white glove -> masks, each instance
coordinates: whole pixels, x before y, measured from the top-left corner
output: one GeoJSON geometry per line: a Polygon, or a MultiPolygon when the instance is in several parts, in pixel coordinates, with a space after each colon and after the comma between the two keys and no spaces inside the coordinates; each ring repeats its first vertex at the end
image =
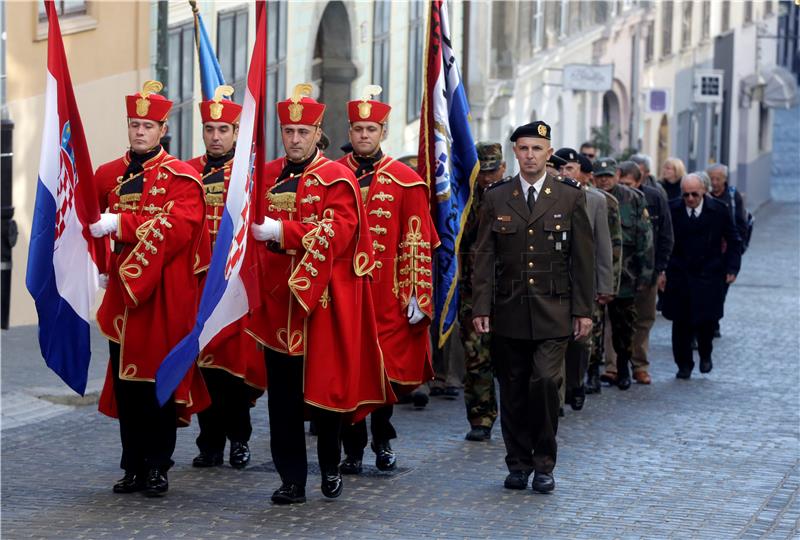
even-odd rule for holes
{"type": "Polygon", "coordinates": [[[421,321],[425,316],[421,310],[418,303],[416,297],[412,297],[407,309],[407,315],[409,323],[413,325],[421,321]]]}
{"type": "Polygon", "coordinates": [[[117,232],[118,224],[118,215],[114,213],[102,213],[99,221],[92,223],[89,227],[91,235],[96,238],[100,238],[106,235],[117,232]]]}
{"type": "Polygon", "coordinates": [[[108,274],[99,274],[98,278],[98,282],[99,286],[103,289],[106,289],[108,284],[109,279],[108,274]]]}
{"type": "Polygon", "coordinates": [[[279,241],[281,234],[281,221],[266,217],[265,216],[263,224],[253,223],[251,227],[253,237],[257,240],[265,242],[268,241],[279,241]]]}

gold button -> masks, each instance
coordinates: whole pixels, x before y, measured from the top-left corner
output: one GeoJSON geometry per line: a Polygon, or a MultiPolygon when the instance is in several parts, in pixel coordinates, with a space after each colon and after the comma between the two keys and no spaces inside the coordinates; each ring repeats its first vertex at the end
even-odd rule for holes
{"type": "Polygon", "coordinates": [[[529,235],[533,235],[534,232],[533,229],[529,229],[528,231],[529,235]]]}
{"type": "Polygon", "coordinates": [[[531,278],[527,281],[529,281],[529,284],[533,285],[534,284],[534,280],[535,279],[531,278]]]}
{"type": "Polygon", "coordinates": [[[530,245],[529,248],[530,251],[533,251],[534,250],[534,246],[532,245],[530,245]]]}
{"type": "Polygon", "coordinates": [[[555,229],[558,230],[562,229],[561,228],[561,226],[560,225],[556,225],[555,229]]]}
{"type": "Polygon", "coordinates": [[[533,262],[529,262],[528,264],[529,268],[533,268],[534,265],[533,262]]]}
{"type": "Polygon", "coordinates": [[[501,226],[501,231],[505,231],[506,229],[506,227],[505,226],[501,226]]]}

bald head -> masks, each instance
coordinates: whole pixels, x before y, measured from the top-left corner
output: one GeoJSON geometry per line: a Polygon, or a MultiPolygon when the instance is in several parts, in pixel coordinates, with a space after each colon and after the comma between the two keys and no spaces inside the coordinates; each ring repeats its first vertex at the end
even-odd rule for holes
{"type": "Polygon", "coordinates": [[[684,202],[688,208],[696,208],[701,202],[706,191],[704,182],[697,174],[691,173],[683,177],[680,183],[681,191],[684,202]]]}

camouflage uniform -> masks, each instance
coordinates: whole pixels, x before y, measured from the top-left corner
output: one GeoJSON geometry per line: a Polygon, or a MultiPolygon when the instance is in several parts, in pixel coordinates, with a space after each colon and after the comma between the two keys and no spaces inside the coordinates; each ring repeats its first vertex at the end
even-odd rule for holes
{"type": "Polygon", "coordinates": [[[654,260],[652,230],[647,209],[647,201],[640,191],[619,184],[609,191],[619,201],[620,217],[622,227],[622,270],[619,289],[616,297],[608,306],[608,314],[612,329],[612,343],[617,356],[616,366],[606,360],[606,373],[617,373],[620,378],[629,377],[630,361],[632,354],[632,340],[636,316],[634,300],[637,288],[641,285],[649,285],[652,279],[654,260]]]}
{"type": "MultiPolygon", "coordinates": [[[[461,304],[459,312],[460,322],[460,337],[463,345],[465,358],[464,396],[468,421],[472,427],[485,427],[491,429],[497,417],[497,402],[494,379],[494,371],[490,356],[490,334],[478,335],[474,330],[472,319],[472,278],[474,258],[472,251],[477,238],[479,209],[483,198],[483,190],[476,181],[472,201],[464,227],[460,247],[459,291],[461,304]]],[[[477,148],[482,170],[494,170],[502,163],[502,151],[499,144],[479,143],[477,148]]]]}
{"type": "MultiPolygon", "coordinates": [[[[622,266],[622,230],[620,220],[620,212],[619,203],[613,195],[603,190],[598,190],[605,195],[608,209],[608,222],[612,245],[612,254],[614,283],[613,287],[614,293],[619,292],[622,266]]],[[[603,341],[604,326],[602,322],[605,315],[605,306],[596,303],[593,315],[592,342],[589,364],[589,372],[597,372],[603,361],[604,346],[603,341]]]]}

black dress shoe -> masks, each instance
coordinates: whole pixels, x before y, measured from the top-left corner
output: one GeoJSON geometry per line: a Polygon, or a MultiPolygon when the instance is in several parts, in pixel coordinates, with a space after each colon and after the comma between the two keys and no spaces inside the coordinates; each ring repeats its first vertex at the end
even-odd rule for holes
{"type": "Polygon", "coordinates": [[[229,455],[229,462],[232,467],[238,469],[242,469],[250,462],[251,456],[249,446],[247,442],[233,442],[232,440],[229,455]]]}
{"type": "Polygon", "coordinates": [[[382,471],[387,471],[395,469],[396,465],[396,456],[391,447],[390,443],[388,442],[378,443],[373,442],[371,446],[376,455],[376,467],[382,471]]]}
{"type": "Polygon", "coordinates": [[[711,371],[713,367],[712,359],[710,358],[706,358],[708,359],[701,359],[699,365],[699,372],[705,374],[711,372],[711,371]]]}
{"type": "Polygon", "coordinates": [[[422,392],[413,392],[412,395],[412,402],[414,407],[418,409],[425,408],[429,401],[429,396],[422,392]]]}
{"type": "Polygon", "coordinates": [[[559,407],[559,414],[558,414],[561,418],[565,417],[564,407],[559,407]]]}
{"type": "Polygon", "coordinates": [[[291,504],[304,503],[306,502],[305,491],[304,487],[297,484],[289,483],[285,483],[280,486],[280,488],[273,493],[271,497],[272,502],[276,504],[291,504]]]}
{"type": "Polygon", "coordinates": [[[343,474],[360,474],[363,469],[362,463],[362,459],[357,458],[347,455],[340,465],[340,472],[343,474]]]}
{"type": "Polygon", "coordinates": [[[475,426],[465,435],[465,440],[479,442],[487,441],[491,439],[491,428],[483,426],[475,426]]]}
{"type": "Polygon", "coordinates": [[[140,491],[145,488],[145,483],[143,475],[138,475],[132,472],[126,472],[123,478],[116,482],[113,487],[113,492],[121,494],[131,493],[140,491]]]}
{"type": "Polygon", "coordinates": [[[543,473],[536,471],[531,486],[533,490],[539,493],[548,493],[553,491],[555,487],[554,476],[550,473],[543,473]]]}
{"type": "Polygon", "coordinates": [[[513,471],[507,475],[504,481],[504,486],[506,489],[523,490],[527,488],[528,479],[531,474],[521,471],[513,471]]]}
{"type": "Polygon", "coordinates": [[[223,461],[223,452],[206,452],[202,451],[193,459],[192,466],[197,467],[204,468],[222,465],[223,461]]]}
{"type": "Polygon", "coordinates": [[[685,380],[690,379],[692,370],[688,368],[680,368],[676,374],[676,378],[685,380]]]}
{"type": "Polygon", "coordinates": [[[430,387],[429,395],[430,393],[430,397],[437,397],[442,396],[445,394],[445,390],[443,387],[435,386],[431,388],[430,387]]]}
{"type": "Polygon", "coordinates": [[[444,389],[444,391],[443,396],[447,399],[453,400],[458,398],[459,396],[459,390],[457,387],[449,386],[444,389]]]}
{"type": "Polygon", "coordinates": [[[628,375],[623,375],[618,377],[617,382],[617,387],[621,390],[625,390],[629,389],[632,383],[631,377],[628,375]]]}
{"type": "Polygon", "coordinates": [[[573,389],[570,404],[572,409],[576,411],[580,411],[584,407],[585,401],[585,396],[586,392],[584,387],[573,389]]]}
{"type": "Polygon", "coordinates": [[[161,472],[158,468],[154,468],[148,473],[145,488],[145,495],[149,497],[162,497],[168,490],[168,480],[166,472],[161,472]]]}
{"type": "Polygon", "coordinates": [[[601,383],[598,372],[593,372],[595,373],[590,373],[587,377],[587,381],[585,387],[585,394],[597,394],[601,393],[601,383]]]}
{"type": "Polygon", "coordinates": [[[324,496],[328,498],[337,498],[341,493],[343,489],[343,483],[342,476],[338,470],[330,470],[332,471],[323,472],[322,475],[321,490],[324,496]]]}

